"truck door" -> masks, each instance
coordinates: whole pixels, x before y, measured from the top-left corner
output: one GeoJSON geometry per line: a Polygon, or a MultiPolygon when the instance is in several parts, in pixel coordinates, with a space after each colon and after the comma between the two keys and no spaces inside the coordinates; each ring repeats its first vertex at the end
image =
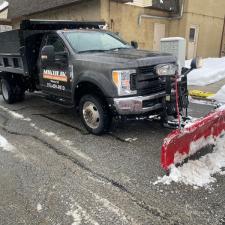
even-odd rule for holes
{"type": "Polygon", "coordinates": [[[39,78],[42,91],[48,94],[54,95],[62,97],[69,97],[71,92],[70,80],[69,63],[69,53],[62,39],[56,34],[48,34],[45,38],[43,42],[40,57],[40,71],[39,78]],[[44,49],[46,49],[50,47],[54,52],[54,56],[52,61],[48,60],[47,62],[48,55],[44,53],[44,49]],[[45,62],[44,64],[44,60],[46,60],[45,62]]]}

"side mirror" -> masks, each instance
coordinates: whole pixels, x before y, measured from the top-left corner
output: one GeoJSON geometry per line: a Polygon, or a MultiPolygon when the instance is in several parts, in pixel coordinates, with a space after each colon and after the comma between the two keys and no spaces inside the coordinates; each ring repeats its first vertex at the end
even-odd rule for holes
{"type": "Polygon", "coordinates": [[[203,66],[203,62],[201,57],[198,57],[194,58],[191,62],[191,69],[198,69],[202,67],[203,66]]]}
{"type": "Polygon", "coordinates": [[[45,66],[54,62],[55,60],[55,51],[54,46],[50,45],[47,45],[43,47],[41,51],[41,59],[43,66],[45,66]]]}
{"type": "Polygon", "coordinates": [[[138,49],[138,42],[134,41],[131,41],[131,46],[135,48],[136,49],[138,49]]]}

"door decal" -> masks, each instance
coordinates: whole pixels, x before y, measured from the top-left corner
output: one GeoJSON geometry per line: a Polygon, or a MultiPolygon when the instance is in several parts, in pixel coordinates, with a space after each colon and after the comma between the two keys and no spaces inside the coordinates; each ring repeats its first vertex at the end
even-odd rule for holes
{"type": "Polygon", "coordinates": [[[65,72],[63,71],[47,70],[43,70],[43,79],[52,80],[64,82],[67,82],[68,80],[68,78],[65,72]]]}

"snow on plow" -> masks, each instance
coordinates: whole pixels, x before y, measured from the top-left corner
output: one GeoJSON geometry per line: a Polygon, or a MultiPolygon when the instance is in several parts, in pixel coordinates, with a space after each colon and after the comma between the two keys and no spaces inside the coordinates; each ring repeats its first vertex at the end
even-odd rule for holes
{"type": "Polygon", "coordinates": [[[199,151],[203,148],[210,144],[215,144],[217,138],[221,136],[225,130],[225,107],[216,110],[216,111],[209,114],[205,117],[196,121],[193,123],[187,124],[184,128],[175,130],[168,135],[165,139],[162,147],[161,158],[161,165],[164,170],[169,171],[172,166],[180,164],[186,159],[193,155],[199,151]]]}

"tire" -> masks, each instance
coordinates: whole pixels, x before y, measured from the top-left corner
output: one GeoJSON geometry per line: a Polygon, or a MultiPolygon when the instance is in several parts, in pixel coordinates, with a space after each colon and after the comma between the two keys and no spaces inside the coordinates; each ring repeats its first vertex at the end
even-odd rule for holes
{"type": "Polygon", "coordinates": [[[11,104],[15,102],[16,101],[14,93],[14,88],[12,84],[8,80],[4,79],[2,79],[1,82],[1,86],[2,94],[3,98],[6,103],[11,104]]]}
{"type": "Polygon", "coordinates": [[[108,131],[109,128],[112,120],[112,118],[106,104],[104,102],[100,97],[93,95],[84,95],[81,99],[79,105],[79,113],[82,121],[87,130],[91,133],[95,135],[99,135],[103,134],[108,131]]]}
{"type": "Polygon", "coordinates": [[[25,96],[25,91],[22,85],[23,84],[18,84],[14,82],[11,80],[2,79],[1,81],[1,85],[2,95],[5,102],[9,104],[12,104],[16,102],[23,101],[25,96]]]}

